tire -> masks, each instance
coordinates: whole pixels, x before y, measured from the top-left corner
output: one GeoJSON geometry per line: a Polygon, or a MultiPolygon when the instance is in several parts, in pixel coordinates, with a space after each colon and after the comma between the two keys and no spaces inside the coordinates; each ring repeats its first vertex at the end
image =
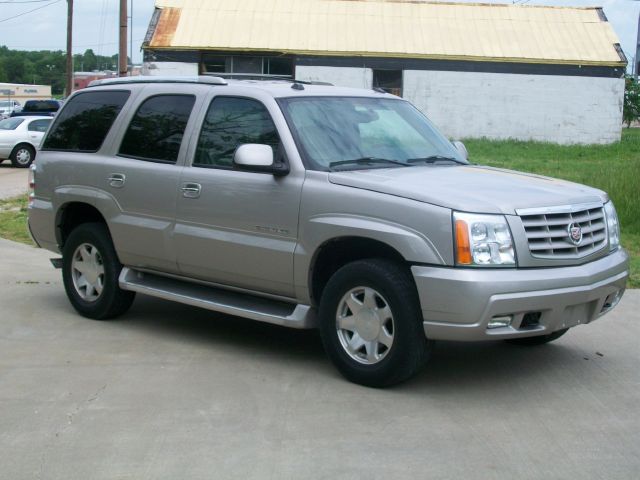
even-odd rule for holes
{"type": "Polygon", "coordinates": [[[124,313],[130,308],[136,293],[120,289],[118,281],[122,266],[119,262],[107,227],[101,223],[85,223],[75,228],[69,236],[63,247],[63,263],[62,270],[64,287],[72,306],[83,316],[98,320],[111,319],[124,313]]]}
{"type": "Polygon", "coordinates": [[[398,263],[384,259],[368,259],[353,262],[339,269],[328,281],[321,298],[319,311],[320,333],[326,353],[341,374],[351,382],[370,387],[386,387],[405,381],[418,372],[428,359],[433,343],[427,340],[423,328],[421,311],[417,291],[409,271],[398,263]]]}
{"type": "Polygon", "coordinates": [[[13,167],[18,168],[28,168],[31,164],[35,158],[35,152],[34,148],[29,145],[24,144],[20,144],[15,147],[11,153],[10,158],[13,167]]]}
{"type": "Polygon", "coordinates": [[[543,345],[553,341],[559,338],[566,333],[569,329],[562,329],[547,335],[528,337],[509,339],[505,341],[515,345],[530,346],[534,346],[543,345]]]}

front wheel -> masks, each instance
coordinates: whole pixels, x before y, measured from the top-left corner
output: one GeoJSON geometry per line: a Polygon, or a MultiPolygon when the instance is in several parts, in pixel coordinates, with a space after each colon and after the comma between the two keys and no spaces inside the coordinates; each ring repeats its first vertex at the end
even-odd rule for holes
{"type": "Polygon", "coordinates": [[[566,333],[569,329],[562,329],[547,335],[529,337],[509,339],[507,342],[512,344],[526,346],[533,346],[542,345],[553,341],[559,338],[566,333]]]}
{"type": "Polygon", "coordinates": [[[122,267],[119,262],[108,230],[103,223],[87,223],[79,226],[71,232],[63,248],[63,265],[62,269],[63,281],[67,295],[73,307],[82,315],[94,319],[109,319],[124,313],[129,309],[135,296],[134,292],[126,291],[119,288],[118,280],[122,267]]]}
{"type": "Polygon", "coordinates": [[[383,259],[368,259],[350,263],[338,270],[327,283],[321,299],[319,312],[321,337],[328,356],[343,376],[352,382],[372,387],[384,387],[399,383],[413,376],[428,359],[431,346],[424,333],[420,305],[415,285],[408,270],[398,263],[383,259]]]}

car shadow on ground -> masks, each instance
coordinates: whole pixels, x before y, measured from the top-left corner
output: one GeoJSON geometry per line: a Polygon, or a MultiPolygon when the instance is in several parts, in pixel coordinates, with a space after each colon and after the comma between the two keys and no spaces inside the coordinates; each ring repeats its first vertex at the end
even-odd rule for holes
{"type": "MultiPolygon", "coordinates": [[[[282,363],[283,369],[293,362],[303,362],[310,374],[326,376],[334,380],[341,378],[326,358],[318,332],[314,330],[295,330],[217,313],[176,303],[140,296],[136,301],[130,315],[126,315],[116,322],[118,328],[136,331],[169,342],[174,341],[212,349],[221,348],[228,354],[243,356],[250,355],[256,359],[268,357],[271,362],[282,363]]],[[[413,379],[395,388],[401,391],[427,391],[433,394],[473,392],[495,389],[510,389],[517,382],[549,381],[549,372],[566,372],[572,369],[582,369],[587,360],[598,361],[599,357],[586,358],[584,352],[567,342],[566,337],[552,344],[534,347],[516,346],[499,341],[477,342],[435,342],[430,360],[423,370],[413,379]]]]}

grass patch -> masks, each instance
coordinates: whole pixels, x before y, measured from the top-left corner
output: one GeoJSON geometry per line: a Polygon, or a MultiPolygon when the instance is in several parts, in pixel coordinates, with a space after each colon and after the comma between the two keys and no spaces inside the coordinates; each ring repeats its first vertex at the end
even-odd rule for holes
{"type": "Polygon", "coordinates": [[[471,160],[475,163],[539,174],[563,179],[591,186],[605,191],[609,194],[617,209],[622,231],[622,243],[632,257],[630,287],[640,289],[640,129],[623,129],[622,141],[614,144],[606,145],[579,145],[561,146],[549,143],[514,141],[498,141],[470,139],[465,141],[471,160]]]}
{"type": "Polygon", "coordinates": [[[27,229],[27,197],[24,195],[22,196],[6,200],[0,200],[0,237],[11,240],[28,244],[33,245],[27,229]]]}

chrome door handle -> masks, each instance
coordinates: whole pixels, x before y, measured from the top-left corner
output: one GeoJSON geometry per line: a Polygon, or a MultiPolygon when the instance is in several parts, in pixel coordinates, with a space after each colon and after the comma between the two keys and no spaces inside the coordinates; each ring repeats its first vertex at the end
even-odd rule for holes
{"type": "Polygon", "coordinates": [[[126,178],[124,174],[113,173],[108,177],[108,181],[110,186],[116,188],[120,188],[124,186],[126,178]]]}
{"type": "Polygon", "coordinates": [[[182,192],[183,197],[188,198],[199,198],[201,191],[201,185],[197,183],[184,183],[181,189],[183,193],[182,192]]]}

